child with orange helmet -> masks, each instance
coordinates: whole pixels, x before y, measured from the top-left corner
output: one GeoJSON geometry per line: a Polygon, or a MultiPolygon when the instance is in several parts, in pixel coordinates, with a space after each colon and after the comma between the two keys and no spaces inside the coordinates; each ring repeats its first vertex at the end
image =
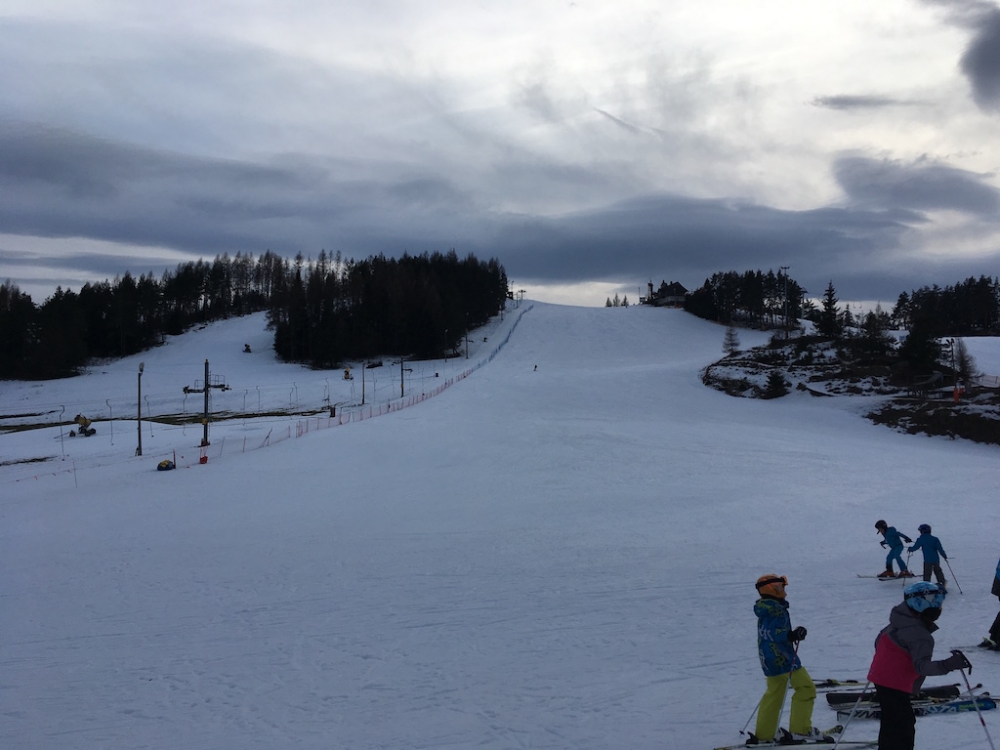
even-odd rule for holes
{"type": "Polygon", "coordinates": [[[806,637],[807,632],[804,627],[791,628],[785,589],[788,582],[785,576],[769,574],[760,577],[755,584],[761,598],[754,604],[754,611],[758,618],[758,647],[760,662],[767,681],[767,687],[759,705],[755,733],[751,734],[747,746],[770,741],[775,737],[787,687],[790,683],[794,691],[791,701],[789,731],[791,740],[819,739],[824,736],[812,726],[812,715],[816,694],[815,685],[797,656],[797,643],[806,637]]]}

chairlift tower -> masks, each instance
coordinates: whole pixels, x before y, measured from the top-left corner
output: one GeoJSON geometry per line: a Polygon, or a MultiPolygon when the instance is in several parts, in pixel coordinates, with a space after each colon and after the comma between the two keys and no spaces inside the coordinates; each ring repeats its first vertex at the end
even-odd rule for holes
{"type": "Polygon", "coordinates": [[[413,372],[412,368],[405,368],[404,366],[405,360],[402,356],[399,362],[400,368],[401,384],[400,382],[401,392],[401,398],[406,396],[405,395],[404,383],[405,379],[405,372],[413,372]]]}
{"type": "Polygon", "coordinates": [[[230,389],[222,376],[216,375],[210,375],[209,360],[206,358],[204,381],[195,381],[195,387],[184,386],[183,391],[185,394],[194,393],[204,393],[203,431],[203,438],[201,442],[201,447],[209,446],[210,397],[210,392],[212,388],[224,391],[230,389]]]}

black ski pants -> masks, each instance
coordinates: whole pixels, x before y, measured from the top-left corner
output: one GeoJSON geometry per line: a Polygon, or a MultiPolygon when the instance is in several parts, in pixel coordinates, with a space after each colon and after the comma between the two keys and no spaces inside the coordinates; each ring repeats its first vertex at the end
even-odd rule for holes
{"type": "Polygon", "coordinates": [[[941,567],[939,563],[933,563],[923,562],[923,579],[926,583],[931,581],[932,572],[936,577],[937,582],[942,585],[946,585],[947,583],[941,567]]]}
{"type": "Polygon", "coordinates": [[[879,736],[878,741],[878,750],[913,750],[915,738],[915,716],[911,703],[909,693],[875,684],[875,689],[881,712],[879,736]]]}

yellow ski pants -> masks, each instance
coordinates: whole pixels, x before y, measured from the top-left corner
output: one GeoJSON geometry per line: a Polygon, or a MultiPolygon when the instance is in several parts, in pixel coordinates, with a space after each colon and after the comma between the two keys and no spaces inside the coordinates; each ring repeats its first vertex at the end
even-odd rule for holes
{"type": "Polygon", "coordinates": [[[816,688],[806,669],[801,667],[788,674],[767,677],[767,687],[759,705],[755,736],[762,741],[774,739],[777,729],[787,687],[790,683],[794,691],[791,701],[791,708],[788,728],[791,733],[808,734],[812,728],[812,716],[816,695],[816,688]]]}

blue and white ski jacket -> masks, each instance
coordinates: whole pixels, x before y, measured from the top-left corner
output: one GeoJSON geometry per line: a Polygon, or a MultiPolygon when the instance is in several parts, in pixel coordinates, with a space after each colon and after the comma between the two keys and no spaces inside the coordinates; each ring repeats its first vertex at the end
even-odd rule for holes
{"type": "Polygon", "coordinates": [[[754,611],[758,618],[758,649],[761,666],[765,675],[769,677],[788,673],[802,666],[795,652],[794,644],[788,639],[792,629],[788,609],[788,602],[770,597],[763,597],[754,604],[754,611]]]}
{"type": "Polygon", "coordinates": [[[938,538],[929,533],[922,533],[918,539],[908,551],[912,553],[919,549],[923,551],[924,562],[936,565],[940,563],[939,555],[947,561],[948,558],[938,538]]]}

